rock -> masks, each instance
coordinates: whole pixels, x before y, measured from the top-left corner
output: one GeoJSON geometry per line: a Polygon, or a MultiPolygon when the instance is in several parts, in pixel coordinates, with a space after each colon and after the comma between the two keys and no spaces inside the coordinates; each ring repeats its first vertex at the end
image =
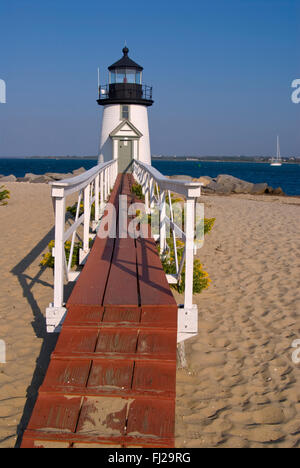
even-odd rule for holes
{"type": "Polygon", "coordinates": [[[202,188],[204,191],[205,193],[205,191],[210,192],[216,192],[217,188],[217,184],[216,179],[212,179],[209,184],[202,188]]]}
{"type": "Polygon", "coordinates": [[[84,167],[81,167],[81,168],[73,170],[73,175],[76,176],[81,174],[87,171],[86,170],[84,167]]]}
{"type": "Polygon", "coordinates": [[[265,193],[269,194],[273,194],[274,189],[272,188],[274,187],[267,186],[266,191],[265,189],[265,193]]]}
{"type": "Polygon", "coordinates": [[[261,195],[265,193],[268,186],[267,183],[261,183],[257,184],[253,184],[253,185],[252,189],[250,193],[254,195],[261,195]]]}
{"type": "Polygon", "coordinates": [[[61,180],[72,177],[75,175],[71,173],[65,173],[67,174],[61,173],[47,173],[43,176],[47,177],[52,180],[61,180]]]}
{"type": "Polygon", "coordinates": [[[203,184],[204,187],[208,185],[212,182],[213,179],[211,177],[207,176],[203,176],[197,179],[194,179],[197,181],[203,184]]]}
{"type": "Polygon", "coordinates": [[[250,193],[252,189],[254,184],[242,180],[234,177],[230,175],[222,174],[217,177],[217,184],[218,186],[217,191],[222,191],[223,189],[225,193],[231,192],[236,193],[250,193]]]}
{"type": "Polygon", "coordinates": [[[26,173],[24,177],[28,179],[30,181],[31,181],[37,178],[41,177],[41,174],[26,173]]]}
{"type": "Polygon", "coordinates": [[[285,194],[282,189],[283,188],[279,187],[275,189],[274,188],[273,193],[274,195],[285,196],[285,194]]]}
{"type": "Polygon", "coordinates": [[[1,183],[4,182],[16,182],[17,180],[17,179],[14,175],[10,175],[8,176],[3,176],[1,179],[1,183]]]}
{"type": "Polygon", "coordinates": [[[40,176],[30,180],[30,183],[46,183],[50,181],[51,179],[48,177],[41,175],[43,176],[40,176]]]}
{"type": "Polygon", "coordinates": [[[29,179],[25,177],[19,177],[18,179],[17,177],[17,182],[29,182],[29,179]]]}

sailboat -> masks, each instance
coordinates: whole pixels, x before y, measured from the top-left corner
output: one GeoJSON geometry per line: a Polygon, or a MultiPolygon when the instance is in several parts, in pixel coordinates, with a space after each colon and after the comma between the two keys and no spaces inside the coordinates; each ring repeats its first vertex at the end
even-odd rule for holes
{"type": "Polygon", "coordinates": [[[273,157],[271,161],[271,166],[282,166],[282,161],[280,152],[279,137],[278,135],[277,138],[277,154],[275,160],[273,157]]]}

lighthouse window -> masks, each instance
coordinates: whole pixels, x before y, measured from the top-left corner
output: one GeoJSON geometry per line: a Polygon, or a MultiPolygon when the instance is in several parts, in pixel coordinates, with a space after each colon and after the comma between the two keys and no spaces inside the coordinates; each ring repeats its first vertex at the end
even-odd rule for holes
{"type": "Polygon", "coordinates": [[[121,117],[122,121],[124,119],[129,120],[129,106],[127,105],[122,105],[121,108],[121,117]]]}

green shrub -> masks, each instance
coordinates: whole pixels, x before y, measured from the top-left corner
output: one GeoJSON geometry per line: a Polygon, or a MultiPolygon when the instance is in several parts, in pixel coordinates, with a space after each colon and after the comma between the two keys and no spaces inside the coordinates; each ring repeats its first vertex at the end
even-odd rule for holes
{"type": "Polygon", "coordinates": [[[5,186],[0,186],[0,198],[0,205],[7,205],[7,201],[10,197],[10,192],[3,187],[5,186]],[[5,189],[3,190],[1,190],[1,189],[5,189]]]}
{"type": "MultiPolygon", "coordinates": [[[[52,255],[52,250],[54,247],[54,240],[52,240],[48,245],[48,252],[42,256],[42,261],[41,259],[40,265],[45,267],[54,268],[54,258],[52,255]]],[[[81,247],[82,249],[82,243],[81,241],[76,243],[74,243],[74,247],[73,251],[71,267],[73,267],[79,265],[79,251],[81,247]]],[[[65,249],[66,259],[67,263],[69,261],[71,246],[71,241],[66,241],[65,244],[65,249]]],[[[89,244],[90,248],[93,242],[91,238],[89,244]]]]}
{"type": "Polygon", "coordinates": [[[140,200],[144,201],[145,199],[144,195],[142,191],[142,186],[140,184],[136,183],[134,183],[131,188],[131,192],[135,194],[140,200]]]}
{"type": "Polygon", "coordinates": [[[204,218],[204,234],[208,234],[212,229],[214,225],[216,218],[204,218]]]}
{"type": "MultiPolygon", "coordinates": [[[[70,213],[73,218],[75,218],[77,210],[78,202],[77,202],[71,206],[68,206],[66,209],[67,212],[70,213]]],[[[84,212],[84,203],[82,202],[80,203],[79,216],[81,216],[84,212]]],[[[91,218],[94,218],[95,214],[95,203],[93,203],[91,207],[91,218]]]]}
{"type": "MultiPolygon", "coordinates": [[[[193,288],[193,294],[199,294],[203,290],[209,287],[211,281],[207,272],[203,270],[203,267],[201,263],[197,258],[194,261],[193,288]]],[[[166,274],[176,274],[175,253],[173,242],[171,239],[167,239],[167,244],[169,249],[169,253],[161,259],[163,268],[166,274]]],[[[185,289],[185,267],[184,265],[182,272],[180,281],[176,284],[169,285],[180,293],[183,293],[185,289]]],[[[178,263],[180,264],[184,250],[184,245],[181,241],[177,241],[176,244],[177,245],[178,263]]]]}
{"type": "MultiPolygon", "coordinates": [[[[195,259],[194,262],[193,287],[193,294],[199,294],[203,290],[209,287],[211,281],[207,272],[203,270],[203,267],[199,259],[195,259]]],[[[163,256],[162,261],[163,268],[166,274],[176,274],[175,253],[173,239],[167,239],[168,253],[166,256],[163,256]]],[[[181,275],[180,281],[176,284],[169,285],[180,293],[183,293],[185,289],[185,267],[184,265],[181,275]]],[[[208,234],[212,229],[215,222],[215,218],[204,218],[204,235],[208,234]]],[[[185,245],[181,240],[177,240],[176,243],[177,248],[178,264],[180,264],[184,250],[185,245]]],[[[176,201],[172,198],[172,203],[176,201]]],[[[184,225],[184,219],[183,222],[184,225]]]]}

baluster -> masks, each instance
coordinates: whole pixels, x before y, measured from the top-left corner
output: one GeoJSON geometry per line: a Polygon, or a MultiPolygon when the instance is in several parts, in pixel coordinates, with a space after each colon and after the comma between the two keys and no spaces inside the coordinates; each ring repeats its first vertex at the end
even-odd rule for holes
{"type": "Polygon", "coordinates": [[[99,220],[100,218],[100,212],[99,201],[100,203],[99,196],[99,184],[100,178],[99,174],[98,174],[95,179],[95,220],[96,224],[99,220]]]}
{"type": "Polygon", "coordinates": [[[160,195],[160,254],[163,254],[166,249],[166,198],[165,193],[162,189],[160,195]]]}
{"type": "Polygon", "coordinates": [[[84,254],[88,253],[89,249],[89,237],[90,217],[90,183],[84,190],[84,227],[83,244],[83,248],[84,254]]]}

